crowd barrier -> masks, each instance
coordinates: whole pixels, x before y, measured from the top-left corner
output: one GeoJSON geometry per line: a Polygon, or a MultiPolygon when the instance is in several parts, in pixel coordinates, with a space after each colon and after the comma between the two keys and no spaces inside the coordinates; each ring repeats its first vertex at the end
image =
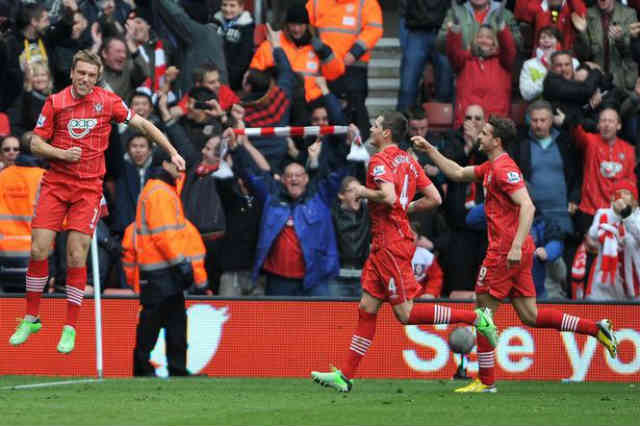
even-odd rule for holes
{"type": "MultiPolygon", "coordinates": [[[[330,364],[342,365],[357,319],[357,303],[353,301],[262,300],[201,299],[188,300],[188,368],[195,373],[204,373],[210,376],[243,377],[307,377],[311,370],[326,370],[330,364]]],[[[640,382],[640,304],[550,304],[567,313],[593,319],[610,318],[616,326],[620,343],[618,360],[611,359],[594,338],[551,330],[534,330],[520,324],[513,309],[507,304],[500,309],[495,318],[502,334],[496,352],[497,378],[502,379],[640,382]]],[[[63,298],[43,298],[41,313],[43,329],[21,347],[10,347],[8,340],[24,310],[24,301],[20,298],[0,298],[0,374],[58,375],[63,376],[93,376],[96,372],[94,307],[93,299],[85,299],[79,322],[76,349],[69,355],[57,354],[56,346],[65,316],[66,302],[63,298]]],[[[388,378],[449,379],[454,373],[460,358],[450,352],[446,340],[454,326],[402,326],[395,319],[389,306],[385,305],[380,311],[375,339],[359,370],[359,377],[388,378]]],[[[104,376],[109,377],[131,376],[132,358],[139,305],[135,298],[103,299],[104,376]]],[[[151,356],[159,375],[166,374],[163,336],[151,356]]],[[[472,309],[472,303],[441,302],[455,308],[472,309]]],[[[478,371],[475,351],[470,356],[469,373],[478,371]]]]}

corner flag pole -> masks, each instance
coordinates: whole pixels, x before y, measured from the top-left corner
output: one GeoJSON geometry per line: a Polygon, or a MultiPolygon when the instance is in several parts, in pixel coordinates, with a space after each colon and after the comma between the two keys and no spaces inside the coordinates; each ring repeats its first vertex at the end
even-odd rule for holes
{"type": "Polygon", "coordinates": [[[99,379],[103,379],[103,354],[101,302],[101,290],[99,266],[97,236],[97,228],[91,240],[91,251],[92,271],[94,290],[94,302],[95,322],[96,328],[95,332],[96,340],[96,361],[97,375],[99,379]]]}

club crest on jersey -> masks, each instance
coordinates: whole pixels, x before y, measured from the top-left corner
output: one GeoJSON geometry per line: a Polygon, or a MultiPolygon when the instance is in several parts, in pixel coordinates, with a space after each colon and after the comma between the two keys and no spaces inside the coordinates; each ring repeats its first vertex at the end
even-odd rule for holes
{"type": "Polygon", "coordinates": [[[67,127],[68,132],[71,137],[75,139],[79,139],[85,136],[97,125],[98,121],[97,119],[89,118],[72,119],[69,120],[67,127]]]}
{"type": "Polygon", "coordinates": [[[374,177],[377,177],[382,175],[385,173],[385,169],[384,165],[378,165],[376,166],[375,166],[372,173],[374,177]]]}
{"type": "Polygon", "coordinates": [[[37,121],[36,126],[37,128],[43,127],[46,121],[46,117],[42,114],[40,114],[37,121]]]}
{"type": "Polygon", "coordinates": [[[519,173],[512,171],[507,173],[507,182],[513,184],[520,182],[521,178],[519,173]]]}
{"type": "Polygon", "coordinates": [[[103,110],[103,106],[102,103],[96,103],[94,106],[95,111],[99,113],[103,110]]]}

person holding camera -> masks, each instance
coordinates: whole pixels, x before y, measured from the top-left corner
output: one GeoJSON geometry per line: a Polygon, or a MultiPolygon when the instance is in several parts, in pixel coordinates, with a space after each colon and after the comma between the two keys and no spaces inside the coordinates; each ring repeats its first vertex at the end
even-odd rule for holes
{"type": "Polygon", "coordinates": [[[133,358],[133,376],[154,376],[154,368],[149,361],[151,352],[161,329],[165,327],[166,349],[169,376],[186,376],[190,374],[186,368],[187,331],[187,321],[184,292],[194,284],[194,271],[190,258],[185,255],[190,251],[191,241],[181,201],[177,192],[176,183],[180,173],[165,154],[158,152],[153,159],[151,176],[145,185],[138,200],[132,243],[139,272],[140,302],[142,307],[136,332],[136,342],[133,358]]]}

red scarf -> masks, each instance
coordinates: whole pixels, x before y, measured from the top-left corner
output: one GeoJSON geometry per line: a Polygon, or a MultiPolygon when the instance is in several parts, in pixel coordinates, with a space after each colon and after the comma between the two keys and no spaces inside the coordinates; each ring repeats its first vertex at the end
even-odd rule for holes
{"type": "Polygon", "coordinates": [[[598,233],[598,237],[602,247],[602,257],[601,264],[602,278],[603,282],[615,283],[615,279],[618,263],[618,243],[617,234],[619,234],[622,239],[624,233],[624,229],[621,225],[620,227],[608,223],[608,219],[606,214],[602,214],[600,217],[598,233]]]}
{"type": "Polygon", "coordinates": [[[149,77],[144,81],[142,85],[151,89],[153,93],[157,92],[163,83],[164,77],[167,67],[165,54],[162,41],[158,40],[156,43],[154,50],[154,78],[153,83],[149,77]]]}

